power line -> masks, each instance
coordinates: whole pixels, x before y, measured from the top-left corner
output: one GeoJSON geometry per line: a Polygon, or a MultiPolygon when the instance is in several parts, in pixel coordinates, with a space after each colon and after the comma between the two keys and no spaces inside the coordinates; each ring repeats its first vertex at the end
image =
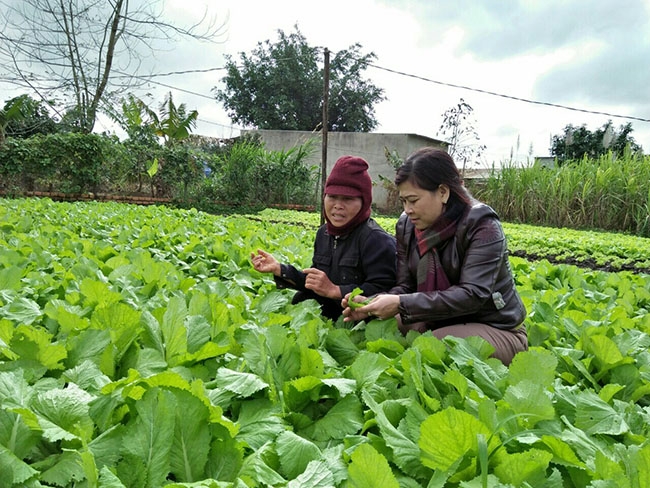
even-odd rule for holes
{"type": "Polygon", "coordinates": [[[605,112],[588,110],[554,103],[538,101],[499,93],[491,91],[455,84],[434,80],[420,76],[406,73],[375,65],[371,64],[368,65],[377,69],[421,80],[440,85],[491,95],[522,102],[559,108],[586,113],[633,120],[645,122],[650,122],[650,119],[632,116],[622,115],[605,112]]]}
{"type": "MultiPolygon", "coordinates": [[[[211,96],[185,89],[174,86],[160,82],[152,80],[150,77],[154,75],[147,76],[129,75],[120,72],[121,75],[139,79],[144,81],[168,88],[200,97],[215,101],[215,97],[211,96]]],[[[187,74],[198,71],[198,70],[194,71],[189,71],[185,73],[179,72],[176,74],[187,74]]]]}
{"type": "MultiPolygon", "coordinates": [[[[648,118],[617,114],[608,112],[591,110],[560,104],[529,99],[478,88],[436,80],[421,76],[400,71],[369,63],[367,66],[391,73],[435,84],[503,98],[526,103],[557,108],[584,113],[631,120],[643,122],[650,122],[648,118]]],[[[225,67],[213,67],[212,68],[176,71],[149,75],[148,77],[134,76],[136,78],[149,81],[158,85],[177,90],[190,94],[209,99],[214,100],[214,97],[201,94],[191,91],[183,89],[152,80],[151,78],[174,75],[180,75],[223,70],[228,69],[225,67]]]]}
{"type": "Polygon", "coordinates": [[[181,75],[199,73],[205,73],[215,71],[219,71],[227,69],[226,67],[212,67],[214,68],[197,69],[176,71],[172,71],[164,73],[152,73],[147,77],[130,75],[125,73],[120,74],[119,78],[128,78],[132,77],[143,78],[147,79],[150,77],[159,77],[177,75],[181,75]]]}

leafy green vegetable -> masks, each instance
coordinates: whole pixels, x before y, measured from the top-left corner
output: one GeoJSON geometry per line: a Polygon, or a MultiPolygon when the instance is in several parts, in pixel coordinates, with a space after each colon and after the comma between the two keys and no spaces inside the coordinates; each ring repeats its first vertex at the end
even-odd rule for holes
{"type": "Polygon", "coordinates": [[[360,308],[370,303],[371,299],[367,299],[362,301],[355,301],[354,298],[355,297],[362,294],[364,292],[357,286],[350,294],[348,298],[348,303],[349,307],[353,310],[360,308]]]}
{"type": "MultiPolygon", "coordinates": [[[[250,272],[248,248],[271,248],[281,260],[307,266],[312,255],[313,227],[288,226],[284,213],[249,216],[214,216],[191,210],[89,202],[70,204],[43,199],[0,200],[0,424],[0,486],[135,486],[204,487],[269,486],[329,488],[372,486],[432,487],[437,486],[649,486],[650,472],[648,405],[650,401],[650,276],[628,272],[608,273],[510,257],[517,285],[526,306],[529,350],[518,354],[508,368],[490,356],[494,348],[478,337],[437,339],[430,334],[401,336],[394,318],[351,330],[323,319],[317,301],[291,304],[292,290],[277,289],[272,277],[250,272]]],[[[535,250],[532,238],[568,249],[579,245],[585,255],[602,253],[604,262],[616,260],[619,238],[605,233],[612,245],[574,238],[553,239],[553,230],[506,225],[513,246],[535,250]]],[[[647,242],[631,239],[626,247],[646,256],[647,242]]],[[[354,301],[361,289],[350,294],[350,306],[365,305],[354,301]]]]}

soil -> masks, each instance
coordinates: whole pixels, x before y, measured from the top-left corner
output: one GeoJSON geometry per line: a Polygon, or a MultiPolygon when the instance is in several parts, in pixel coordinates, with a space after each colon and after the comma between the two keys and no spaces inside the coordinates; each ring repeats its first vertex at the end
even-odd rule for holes
{"type": "Polygon", "coordinates": [[[577,267],[593,270],[609,272],[616,272],[627,271],[639,274],[650,274],[650,268],[647,267],[637,266],[635,262],[627,263],[617,266],[609,264],[602,265],[597,263],[591,258],[580,259],[568,258],[558,258],[552,255],[541,255],[533,253],[528,253],[524,251],[510,251],[511,255],[523,258],[532,261],[546,260],[554,264],[562,264],[573,265],[577,267]]]}

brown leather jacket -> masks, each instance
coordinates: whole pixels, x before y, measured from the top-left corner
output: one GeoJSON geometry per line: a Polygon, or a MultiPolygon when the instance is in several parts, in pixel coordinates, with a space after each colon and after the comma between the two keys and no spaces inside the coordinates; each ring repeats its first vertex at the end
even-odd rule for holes
{"type": "Polygon", "coordinates": [[[417,292],[417,267],[419,256],[414,238],[414,227],[405,213],[401,215],[396,226],[397,248],[397,284],[389,293],[400,294],[399,312],[404,323],[427,322],[431,329],[447,325],[477,322],[503,329],[511,329],[523,323],[526,316],[525,306],[516,290],[509,262],[505,235],[497,215],[491,207],[473,200],[472,206],[459,223],[456,234],[438,247],[440,261],[451,284],[450,288],[441,291],[417,292]]]}

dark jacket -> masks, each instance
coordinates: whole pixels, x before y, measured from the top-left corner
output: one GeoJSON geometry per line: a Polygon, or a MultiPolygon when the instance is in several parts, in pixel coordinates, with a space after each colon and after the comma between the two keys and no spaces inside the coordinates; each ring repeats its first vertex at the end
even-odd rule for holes
{"type": "MultiPolygon", "coordinates": [[[[314,245],[312,267],[324,271],[330,280],[339,287],[343,297],[357,286],[363,290],[363,295],[368,296],[389,290],[396,282],[396,247],[395,238],[388,233],[371,218],[346,235],[337,237],[328,234],[325,224],[318,229],[314,245]]],[[[342,313],[341,299],[330,299],[322,297],[305,288],[305,274],[293,266],[281,264],[281,277],[274,278],[278,288],[293,288],[299,291],[293,298],[293,304],[311,298],[319,301],[324,316],[336,321],[342,313]]]]}
{"type": "Polygon", "coordinates": [[[447,290],[417,293],[417,267],[419,256],[414,237],[414,227],[405,213],[400,217],[396,226],[398,270],[397,285],[389,293],[400,294],[399,312],[404,323],[427,322],[431,329],[447,325],[475,322],[503,329],[510,329],[522,324],[526,316],[525,306],[516,290],[509,262],[505,236],[497,214],[487,205],[474,201],[471,208],[463,216],[453,237],[440,244],[438,251],[441,263],[451,285],[447,290]]]}

